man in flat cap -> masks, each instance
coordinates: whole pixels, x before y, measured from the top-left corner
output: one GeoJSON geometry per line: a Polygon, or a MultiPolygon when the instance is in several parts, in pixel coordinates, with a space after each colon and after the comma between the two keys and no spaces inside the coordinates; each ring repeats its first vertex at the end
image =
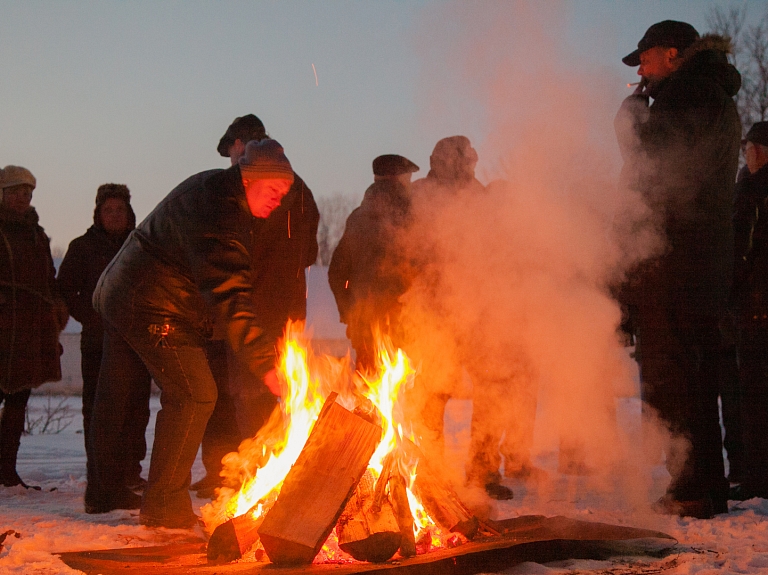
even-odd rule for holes
{"type": "Polygon", "coordinates": [[[754,497],[768,498],[768,216],[766,204],[768,197],[768,121],[754,123],[743,141],[743,146],[748,174],[737,183],[734,216],[735,248],[734,261],[734,300],[739,331],[739,351],[746,475],[742,484],[731,490],[730,499],[745,500],[754,497]]]}
{"type": "Polygon", "coordinates": [[[665,447],[667,467],[672,477],[666,493],[654,506],[658,512],[703,518],[727,511],[728,482],[725,478],[718,413],[718,358],[722,346],[719,325],[725,311],[732,274],[733,252],[732,206],[741,128],[733,97],[741,86],[740,74],[726,59],[731,44],[727,38],[713,35],[700,36],[690,24],[668,20],[650,26],[635,50],[622,60],[629,66],[639,66],[641,81],[636,92],[624,101],[615,122],[623,159],[622,184],[642,196],[662,230],[668,247],[634,271],[618,296],[625,309],[634,310],[644,414],[649,419],[656,417],[668,428],[670,439],[665,447]]]}
{"type": "MultiPolygon", "coordinates": [[[[238,426],[235,407],[237,390],[239,383],[237,365],[232,353],[228,349],[224,340],[214,339],[207,343],[207,353],[210,366],[217,385],[218,395],[215,408],[207,424],[201,446],[202,450],[201,457],[206,473],[204,477],[191,484],[190,488],[200,498],[206,499],[214,496],[217,488],[223,485],[224,480],[221,476],[223,457],[228,453],[236,451],[241,441],[247,437],[238,426]]],[[[235,118],[218,143],[217,150],[220,156],[229,158],[231,166],[237,165],[240,158],[244,155],[247,143],[252,140],[259,141],[267,138],[265,127],[262,121],[252,113],[235,118]]],[[[299,293],[305,293],[304,274],[299,277],[287,287],[299,293]]],[[[304,308],[302,316],[293,319],[303,319],[306,313],[304,308]]]]}
{"type": "Polygon", "coordinates": [[[374,182],[366,191],[360,206],[351,213],[347,220],[344,233],[332,257],[328,272],[329,282],[337,304],[341,321],[347,325],[347,334],[356,353],[356,368],[362,372],[373,371],[376,351],[376,333],[389,336],[395,345],[401,346],[400,311],[401,305],[398,299],[410,286],[410,271],[400,245],[400,235],[407,225],[410,215],[412,174],[420,168],[402,155],[387,154],[373,160],[374,182]]]}

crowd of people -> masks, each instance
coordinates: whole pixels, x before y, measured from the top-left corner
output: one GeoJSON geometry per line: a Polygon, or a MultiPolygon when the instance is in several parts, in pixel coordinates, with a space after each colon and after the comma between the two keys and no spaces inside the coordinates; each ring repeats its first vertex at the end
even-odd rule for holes
{"type": "MultiPolygon", "coordinates": [[[[0,171],[0,386],[0,485],[29,487],[15,471],[30,389],[61,378],[59,335],[70,315],[82,324],[83,423],[87,464],[86,513],[138,508],[142,525],[188,529],[197,523],[189,491],[211,498],[223,484],[222,458],[260,430],[278,403],[275,345],[287,321],[306,318],[306,270],[317,258],[318,209],[311,191],[295,171],[284,150],[254,114],[236,118],[216,147],[232,166],[198,173],[176,186],[137,227],[126,185],[110,183],[98,187],[92,227],[71,243],[56,275],[48,241],[30,201],[37,182],[28,169],[10,165],[0,171]],[[162,391],[147,479],[142,474],[152,379],[162,391]],[[200,445],[207,476],[191,485],[191,468],[200,445]]],[[[670,432],[664,449],[671,482],[656,511],[703,518],[728,511],[728,499],[768,498],[768,220],[768,122],[754,123],[744,136],[734,101],[742,79],[727,59],[729,39],[713,35],[700,36],[690,24],[668,20],[652,25],[623,63],[638,68],[639,86],[623,103],[614,121],[624,164],[619,189],[642,196],[665,240],[665,249],[629,271],[620,285],[606,286],[623,311],[621,329],[636,346],[645,420],[659,422],[670,432]],[[717,398],[722,398],[730,476],[725,475],[717,398]],[[737,178],[740,146],[746,162],[737,178]]],[[[547,473],[533,464],[531,453],[538,394],[535,370],[522,350],[504,349],[514,361],[490,363],[471,341],[472,323],[453,320],[435,296],[449,280],[441,275],[434,208],[452,198],[471,210],[473,200],[511,193],[506,181],[483,185],[474,175],[479,156],[465,136],[452,136],[436,142],[426,177],[411,182],[419,166],[401,155],[387,154],[373,159],[373,182],[350,217],[328,268],[329,282],[361,372],[375,369],[377,344],[384,335],[414,358],[422,369],[405,409],[427,454],[441,465],[445,408],[466,373],[473,383],[473,414],[466,480],[497,500],[514,497],[502,476],[535,482],[547,473]],[[489,413],[506,411],[506,405],[515,405],[502,425],[488,426],[489,413]],[[423,304],[418,319],[410,316],[415,292],[423,304]]],[[[577,445],[562,438],[560,468],[563,473],[586,473],[577,445]]]]}

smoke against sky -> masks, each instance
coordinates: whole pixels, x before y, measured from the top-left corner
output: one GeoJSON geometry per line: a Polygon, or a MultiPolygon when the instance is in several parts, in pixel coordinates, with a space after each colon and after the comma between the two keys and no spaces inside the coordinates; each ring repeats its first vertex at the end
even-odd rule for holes
{"type": "MultiPolygon", "coordinates": [[[[465,3],[457,2],[433,7],[423,17],[420,42],[425,68],[445,72],[440,78],[433,78],[423,98],[435,104],[430,113],[462,118],[486,136],[472,140],[480,158],[479,178],[490,185],[484,193],[467,192],[431,198],[428,205],[416,197],[416,222],[408,242],[436,252],[405,298],[414,339],[435,344],[431,352],[442,361],[426,361],[425,371],[443,364],[442,391],[451,392],[455,373],[445,341],[458,341],[455,355],[483,393],[497,397],[498,410],[485,416],[486,425],[520,434],[509,424],[531,418],[529,395],[539,396],[538,449],[561,449],[561,465],[583,465],[600,473],[626,465],[630,456],[615,414],[615,397],[634,393],[633,368],[615,335],[621,312],[609,295],[609,285],[630,266],[659,248],[659,238],[645,235],[639,245],[634,237],[621,236],[645,221],[648,212],[637,198],[617,189],[621,162],[615,141],[613,119],[624,91],[621,78],[570,56],[565,36],[567,21],[555,4],[537,5],[521,2],[488,5],[480,12],[465,3]],[[444,29],[433,36],[429,22],[444,22],[444,29]],[[615,86],[615,92],[606,92],[606,85],[615,86]]],[[[434,386],[435,373],[429,372],[429,385],[434,386]]]]}

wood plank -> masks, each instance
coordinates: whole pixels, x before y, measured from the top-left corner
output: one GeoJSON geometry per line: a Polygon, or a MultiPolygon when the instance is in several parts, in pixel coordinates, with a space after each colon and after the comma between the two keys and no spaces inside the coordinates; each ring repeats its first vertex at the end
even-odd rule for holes
{"type": "Polygon", "coordinates": [[[540,563],[571,558],[598,559],[620,556],[665,556],[676,543],[670,535],[655,531],[575,520],[563,517],[524,516],[494,524],[507,532],[501,536],[469,542],[457,548],[436,550],[427,554],[382,564],[359,563],[347,564],[326,564],[279,568],[269,563],[234,563],[216,566],[207,564],[204,542],[153,547],[69,552],[59,554],[64,563],[89,575],[338,575],[469,575],[502,571],[527,560],[540,563]]]}
{"type": "Polygon", "coordinates": [[[242,515],[235,517],[216,527],[208,542],[206,553],[209,562],[218,564],[230,562],[239,559],[259,540],[258,529],[262,522],[262,517],[254,519],[252,513],[257,509],[258,504],[242,515]]]}
{"type": "Polygon", "coordinates": [[[367,469],[368,463],[382,437],[382,428],[349,411],[335,402],[336,394],[330,394],[303,449],[296,462],[287,475],[276,502],[266,515],[258,533],[267,555],[272,562],[279,565],[311,563],[335,525],[355,487],[367,469]]]}

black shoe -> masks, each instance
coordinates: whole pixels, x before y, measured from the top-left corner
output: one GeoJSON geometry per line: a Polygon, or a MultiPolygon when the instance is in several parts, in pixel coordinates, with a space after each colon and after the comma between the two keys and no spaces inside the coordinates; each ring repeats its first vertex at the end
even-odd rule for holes
{"type": "Polygon", "coordinates": [[[141,508],[141,496],[124,487],[119,489],[114,493],[100,497],[95,497],[86,490],[85,501],[85,511],[89,514],[96,514],[107,513],[111,511],[121,509],[132,510],[141,508]]]}
{"type": "Polygon", "coordinates": [[[653,504],[652,508],[656,513],[684,517],[692,517],[700,519],[711,519],[715,514],[728,513],[727,502],[719,501],[715,502],[710,496],[692,500],[680,500],[676,499],[670,494],[666,494],[653,504]]]}
{"type": "Polygon", "coordinates": [[[141,513],[139,517],[140,524],[149,527],[162,527],[172,529],[191,529],[198,525],[203,525],[202,519],[194,513],[190,515],[177,518],[160,519],[143,513],[141,513]]]}
{"type": "Polygon", "coordinates": [[[513,498],[513,494],[512,490],[505,486],[498,483],[490,482],[492,483],[487,483],[484,487],[486,492],[492,499],[499,500],[509,500],[513,498]]]}
{"type": "Polygon", "coordinates": [[[39,491],[42,490],[40,486],[26,484],[19,476],[15,470],[10,473],[3,473],[0,477],[0,484],[7,487],[12,487],[20,485],[26,489],[31,489],[39,491]]]}
{"type": "Polygon", "coordinates": [[[754,498],[759,498],[768,499],[768,492],[750,487],[748,483],[743,483],[729,488],[728,498],[729,500],[744,501],[754,498]]]}
{"type": "Polygon", "coordinates": [[[148,481],[140,476],[138,476],[132,479],[126,479],[125,486],[130,490],[134,492],[143,492],[147,485],[148,481]]]}

